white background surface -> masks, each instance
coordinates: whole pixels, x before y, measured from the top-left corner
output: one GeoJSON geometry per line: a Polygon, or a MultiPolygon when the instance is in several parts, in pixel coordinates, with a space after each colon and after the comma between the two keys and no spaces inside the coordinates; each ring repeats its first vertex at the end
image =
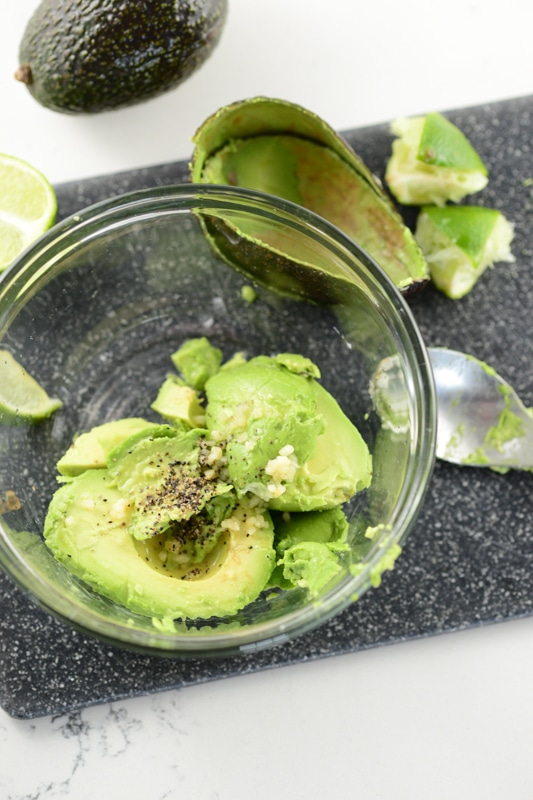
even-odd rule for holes
{"type": "MultiPolygon", "coordinates": [[[[234,800],[356,798],[360,800],[533,799],[533,618],[476,630],[408,643],[88,709],[71,716],[15,721],[0,710],[0,798],[7,800],[63,798],[234,800]]],[[[422,0],[230,0],[230,14],[221,44],[204,67],[177,90],[147,104],[91,117],[66,116],[42,109],[12,77],[17,64],[18,42],[37,0],[2,0],[0,14],[0,150],[30,160],[55,182],[186,158],[192,153],[190,137],[208,115],[227,102],[258,94],[290,99],[315,111],[340,130],[389,120],[398,115],[465,106],[533,93],[533,4],[528,0],[447,0],[432,4],[422,0]]]]}

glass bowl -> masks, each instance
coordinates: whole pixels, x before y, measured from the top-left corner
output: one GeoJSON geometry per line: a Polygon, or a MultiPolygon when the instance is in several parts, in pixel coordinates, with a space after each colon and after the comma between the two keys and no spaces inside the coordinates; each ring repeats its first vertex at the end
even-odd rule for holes
{"type": "Polygon", "coordinates": [[[64,403],[50,418],[36,424],[0,425],[0,497],[16,497],[19,507],[0,516],[0,567],[40,606],[77,629],[108,642],[150,653],[205,656],[250,652],[284,642],[328,620],[379,582],[382,571],[391,568],[422,504],[434,463],[436,418],[434,389],[427,352],[405,301],[379,267],[344,234],[319,217],[295,205],[260,193],[228,187],[183,185],[132,193],[92,206],[56,225],[21,257],[0,279],[0,348],[8,350],[45,389],[64,403]],[[371,486],[346,506],[355,568],[345,570],[315,598],[302,589],[266,592],[231,619],[215,620],[204,626],[181,621],[169,624],[133,613],[98,594],[56,562],[42,541],[42,529],[49,501],[57,488],[56,463],[76,435],[99,424],[125,416],[154,417],[150,406],[171,365],[169,357],[186,339],[205,336],[228,357],[241,350],[248,356],[292,351],[309,357],[321,368],[321,381],[360,430],[374,457],[371,486]],[[402,425],[386,424],[377,412],[368,387],[384,358],[395,363],[395,398],[402,408],[402,425]],[[233,223],[275,242],[277,249],[243,247],[233,223]],[[242,289],[254,284],[256,301],[246,302],[242,289]],[[306,257],[298,265],[284,257],[293,251],[306,257]]]}

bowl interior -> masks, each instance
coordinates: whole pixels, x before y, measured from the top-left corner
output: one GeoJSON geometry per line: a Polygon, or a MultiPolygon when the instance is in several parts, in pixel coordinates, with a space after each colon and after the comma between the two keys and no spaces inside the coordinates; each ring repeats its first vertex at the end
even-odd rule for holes
{"type": "Polygon", "coordinates": [[[379,269],[345,237],[322,220],[287,203],[251,192],[211,187],[177,187],[128,197],[98,205],[57,226],[13,266],[0,283],[0,341],[52,395],[60,397],[64,405],[52,418],[36,425],[0,426],[0,492],[15,492],[21,508],[3,515],[0,536],[0,565],[42,605],[79,628],[106,639],[151,651],[221,653],[257,649],[298,634],[336,613],[370,586],[409,530],[423,498],[434,458],[434,399],[426,353],[406,305],[379,269]],[[161,420],[149,407],[171,366],[170,356],[187,338],[205,336],[229,358],[239,350],[247,356],[293,351],[311,358],[320,368],[323,383],[363,434],[374,456],[374,476],[370,489],[355,497],[348,508],[351,544],[362,564],[358,574],[347,572],[317,600],[309,601],[303,589],[264,595],[236,617],[202,628],[176,623],[170,628],[131,612],[94,593],[50,556],[40,537],[48,503],[57,486],[55,464],[77,433],[125,415],[161,420]],[[246,274],[245,260],[237,271],[216,253],[205,233],[210,227],[231,242],[233,233],[219,229],[236,217],[252,226],[281,232],[281,238],[306,254],[306,265],[298,269],[297,289],[280,294],[287,272],[282,260],[253,251],[253,269],[246,274]],[[398,379],[407,419],[402,430],[389,430],[375,413],[367,387],[380,361],[395,356],[399,365],[398,379]],[[255,302],[243,300],[242,288],[260,276],[255,302]]]}

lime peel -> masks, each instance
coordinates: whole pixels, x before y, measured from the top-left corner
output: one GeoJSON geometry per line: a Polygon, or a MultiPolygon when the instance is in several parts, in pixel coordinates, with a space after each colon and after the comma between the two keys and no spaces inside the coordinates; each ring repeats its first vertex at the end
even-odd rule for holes
{"type": "Polygon", "coordinates": [[[45,389],[28,373],[9,351],[0,349],[0,424],[13,425],[30,422],[36,422],[47,418],[63,405],[61,400],[49,396],[45,389]]]}
{"type": "Polygon", "coordinates": [[[463,132],[441,114],[435,112],[422,116],[396,119],[391,125],[391,132],[397,137],[392,144],[392,153],[385,170],[385,180],[391,192],[400,203],[407,205],[423,205],[427,204],[444,205],[447,201],[460,202],[465,196],[482,190],[488,184],[488,171],[481,158],[463,132]]]}
{"type": "Polygon", "coordinates": [[[419,214],[416,225],[415,236],[424,253],[429,266],[432,281],[444,294],[453,299],[459,299],[469,292],[486,269],[493,266],[495,262],[513,262],[514,257],[511,251],[511,244],[514,234],[514,227],[500,211],[479,206],[449,206],[441,208],[433,206],[424,206],[419,214]]]}

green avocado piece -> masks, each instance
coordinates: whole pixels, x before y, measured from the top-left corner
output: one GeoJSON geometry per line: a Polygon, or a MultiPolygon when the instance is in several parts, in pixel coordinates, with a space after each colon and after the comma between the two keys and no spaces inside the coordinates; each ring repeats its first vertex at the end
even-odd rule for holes
{"type": "Polygon", "coordinates": [[[235,353],[232,357],[223,363],[220,368],[222,370],[231,369],[237,366],[244,364],[247,360],[244,354],[240,351],[235,353]]]}
{"type": "MultiPolygon", "coordinates": [[[[206,428],[188,427],[191,421],[176,417],[178,424],[155,424],[139,418],[127,418],[96,427],[81,436],[59,463],[70,474],[52,498],[45,521],[44,538],[49,551],[70,571],[98,591],[131,611],[151,616],[162,631],[170,628],[171,619],[224,617],[236,613],[269,588],[305,590],[316,598],[349,568],[348,521],[340,504],[368,485],[372,477],[372,460],[363,438],[332,396],[319,384],[320,370],[308,357],[288,352],[245,359],[242,353],[221,364],[221,353],[204,337],[180,348],[177,364],[189,378],[205,388],[206,428]]],[[[170,388],[187,389],[198,400],[197,392],[174,375],[170,388]]],[[[168,410],[167,398],[163,395],[160,408],[168,410]]]]}
{"type": "Polygon", "coordinates": [[[187,340],[176,352],[171,355],[171,359],[174,365],[182,374],[186,383],[195,390],[203,391],[207,380],[219,370],[222,359],[222,353],[220,349],[214,347],[205,336],[187,340]]]}
{"type": "Polygon", "coordinates": [[[72,113],[92,113],[126,106],[146,100],[174,88],[186,79],[206,61],[221,37],[227,14],[228,0],[179,0],[175,2],[151,3],[126,2],[119,0],[42,0],[30,19],[23,34],[19,50],[19,67],[14,77],[26,84],[33,97],[42,105],[56,111],[72,113]]]}
{"type": "Polygon", "coordinates": [[[195,429],[185,432],[178,429],[168,430],[168,426],[163,426],[163,435],[137,435],[126,440],[109,455],[108,464],[110,478],[128,500],[128,505],[131,509],[130,534],[137,539],[144,539],[156,536],[173,529],[177,522],[183,523],[195,518],[194,526],[202,525],[205,514],[210,520],[221,518],[229,511],[234,503],[231,485],[216,479],[208,460],[208,450],[204,440],[205,430],[195,429]],[[202,517],[200,523],[195,520],[198,516],[202,517]]]}
{"type": "Polygon", "coordinates": [[[312,597],[316,597],[342,570],[342,566],[337,555],[333,549],[326,544],[314,541],[305,541],[298,543],[287,549],[279,563],[282,570],[284,580],[291,585],[306,588],[312,597]]]}
{"type": "Polygon", "coordinates": [[[281,363],[275,358],[260,356],[230,370],[221,370],[206,383],[207,406],[206,423],[213,436],[226,440],[227,473],[239,496],[250,492],[257,495],[273,510],[304,511],[334,507],[369,485],[372,472],[370,453],[359,432],[340,408],[336,401],[314,378],[287,368],[288,354],[283,354],[281,363]]]}
{"type": "Polygon", "coordinates": [[[313,380],[311,384],[315,398],[316,412],[324,422],[324,429],[316,438],[314,454],[307,460],[301,462],[291,482],[287,483],[285,492],[270,501],[269,507],[273,509],[292,511],[332,508],[349,500],[352,496],[368,487],[372,477],[372,458],[368,448],[359,431],[343,412],[335,399],[322,385],[313,380]]]}
{"type": "Polygon", "coordinates": [[[106,466],[108,457],[111,451],[132,435],[154,427],[154,423],[141,418],[123,418],[96,426],[87,432],[80,434],[57,463],[57,468],[61,475],[68,477],[76,476],[87,469],[102,468],[106,466]]]}
{"type": "Polygon", "coordinates": [[[321,377],[319,368],[308,358],[297,354],[289,353],[279,353],[272,357],[275,362],[285,367],[290,371],[296,374],[319,379],[321,377]]]}
{"type": "Polygon", "coordinates": [[[275,480],[265,472],[267,464],[279,457],[286,459],[288,470],[292,469],[290,458],[283,456],[283,447],[294,447],[294,459],[305,462],[313,455],[315,440],[324,427],[322,419],[316,414],[315,399],[310,379],[293,372],[269,357],[259,356],[229,370],[221,370],[206,383],[207,406],[206,423],[214,438],[225,440],[228,475],[240,496],[250,491],[265,501],[271,500],[272,490],[268,487],[275,480]]]}
{"type": "Polygon", "coordinates": [[[56,558],[99,593],[135,612],[157,618],[207,618],[234,614],[256,598],[266,585],[274,566],[273,527],[267,511],[258,512],[241,503],[222,524],[217,525],[217,542],[201,562],[191,563],[180,551],[174,559],[175,530],[143,541],[136,540],[130,530],[132,511],[123,492],[117,487],[106,469],[87,470],[57,491],[50,504],[44,527],[45,542],[56,558]],[[252,531],[251,518],[255,521],[252,531]]]}
{"type": "Polygon", "coordinates": [[[276,535],[276,548],[279,554],[289,549],[293,546],[302,542],[318,542],[324,544],[332,544],[340,549],[346,546],[346,540],[349,528],[347,518],[341,506],[322,511],[300,512],[287,513],[273,512],[272,516],[276,535]]]}
{"type": "Polygon", "coordinates": [[[205,410],[201,404],[196,390],[184,384],[181,379],[174,375],[169,375],[160,387],[155,401],[151,404],[151,408],[173,424],[184,424],[185,427],[194,428],[202,427],[205,423],[205,410]]]}
{"type": "MultiPolygon", "coordinates": [[[[314,113],[287,101],[263,97],[254,97],[222,108],[209,117],[197,131],[193,139],[195,147],[191,164],[191,180],[196,183],[213,183],[239,186],[276,195],[313,211],[337,226],[370,254],[402,291],[410,291],[415,285],[429,281],[428,268],[421,250],[379,182],[343,138],[314,113]]],[[[331,274],[331,264],[317,253],[305,251],[274,227],[233,216],[224,223],[232,233],[232,245],[220,222],[211,218],[204,221],[211,243],[230,264],[264,285],[270,278],[262,262],[269,257],[286,257],[282,271],[298,286],[303,266],[315,269],[318,275],[331,274]],[[239,243],[236,233],[244,240],[239,243]]]]}
{"type": "Polygon", "coordinates": [[[302,513],[272,512],[275,531],[275,545],[278,558],[275,569],[270,580],[270,585],[286,589],[297,587],[306,588],[311,596],[315,597],[345,568],[342,562],[343,554],[349,553],[351,548],[347,541],[349,526],[343,510],[340,506],[324,511],[314,511],[302,513]]]}

